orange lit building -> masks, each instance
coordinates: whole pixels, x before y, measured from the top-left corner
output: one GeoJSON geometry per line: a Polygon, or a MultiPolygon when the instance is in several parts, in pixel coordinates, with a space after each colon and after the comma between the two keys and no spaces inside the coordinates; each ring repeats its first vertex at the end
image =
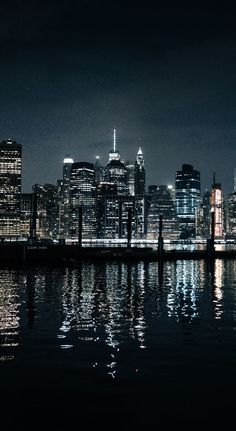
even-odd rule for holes
{"type": "Polygon", "coordinates": [[[223,233],[224,235],[223,228],[223,198],[221,184],[214,181],[213,185],[212,186],[210,202],[211,206],[211,212],[215,212],[215,230],[214,234],[215,238],[223,238],[223,233]]]}

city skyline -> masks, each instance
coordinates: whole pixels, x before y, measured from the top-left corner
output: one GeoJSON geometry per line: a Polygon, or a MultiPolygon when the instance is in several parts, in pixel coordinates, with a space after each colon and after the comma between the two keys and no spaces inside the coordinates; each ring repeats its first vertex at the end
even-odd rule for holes
{"type": "MultiPolygon", "coordinates": [[[[119,142],[116,137],[116,147],[120,154],[122,160],[129,161],[134,161],[138,151],[139,147],[141,147],[144,154],[147,180],[146,181],[147,185],[166,185],[170,184],[174,187],[176,171],[184,164],[190,164],[195,166],[195,168],[201,172],[201,191],[203,192],[210,189],[212,185],[214,176],[216,176],[218,182],[222,184],[223,193],[226,194],[230,193],[234,191],[235,171],[235,167],[230,173],[227,169],[227,176],[224,177],[228,180],[224,184],[216,171],[216,170],[204,172],[199,169],[197,165],[190,161],[186,162],[183,159],[180,165],[176,167],[174,171],[170,173],[168,169],[168,164],[165,164],[165,171],[169,172],[162,176],[163,181],[156,181],[160,178],[157,167],[156,177],[154,173],[150,174],[148,167],[148,162],[146,157],[145,146],[142,145],[142,140],[138,138],[136,150],[132,157],[126,157],[124,153],[120,149],[119,142]],[[208,177],[209,183],[205,182],[208,177]]],[[[93,159],[92,157],[83,159],[79,158],[76,158],[72,152],[68,151],[63,154],[62,158],[59,162],[59,165],[54,165],[54,172],[46,173],[45,178],[40,170],[39,174],[34,174],[33,178],[40,179],[35,182],[28,178],[25,171],[24,155],[29,163],[28,154],[24,154],[24,144],[17,139],[13,139],[10,137],[1,139],[1,141],[5,141],[9,140],[17,142],[22,145],[22,193],[30,193],[34,184],[56,184],[58,180],[62,178],[63,174],[63,161],[65,157],[69,156],[76,162],[86,162],[95,164],[98,157],[102,166],[106,166],[108,162],[108,156],[113,147],[113,137],[114,129],[112,129],[110,146],[107,145],[108,149],[107,153],[103,152],[99,154],[94,154],[93,159]]],[[[131,153],[130,148],[128,148],[127,154],[131,153]]],[[[34,165],[37,172],[37,163],[34,165]]]]}
{"type": "MultiPolygon", "coordinates": [[[[201,172],[201,191],[203,192],[210,189],[212,185],[215,175],[217,178],[217,182],[221,183],[224,194],[230,193],[234,191],[235,171],[235,167],[232,172],[227,171],[227,175],[228,181],[224,184],[218,174],[214,169],[212,172],[202,172],[194,163],[182,161],[169,176],[168,164],[164,166],[168,173],[164,177],[163,175],[164,181],[157,181],[159,177],[157,168],[156,178],[154,173],[150,174],[148,167],[148,164],[145,153],[145,148],[142,144],[142,139],[138,140],[135,154],[130,157],[126,157],[120,150],[119,142],[116,136],[116,147],[120,154],[121,160],[130,161],[134,161],[138,151],[139,147],[141,147],[144,153],[146,173],[147,180],[146,181],[147,186],[150,185],[165,185],[171,184],[174,188],[176,171],[184,164],[190,164],[195,166],[195,168],[201,172]],[[204,182],[207,176],[209,179],[209,183],[204,182]],[[169,182],[167,178],[171,178],[169,182]],[[153,177],[153,181],[149,181],[152,179],[153,177]]],[[[106,154],[105,152],[94,155],[93,159],[89,158],[83,159],[77,159],[70,151],[65,152],[58,166],[54,166],[54,173],[51,172],[44,177],[41,172],[37,177],[37,173],[35,177],[41,179],[41,181],[31,182],[31,179],[25,176],[24,156],[24,144],[15,139],[9,137],[6,139],[2,139],[2,141],[9,140],[21,143],[22,147],[22,193],[30,193],[34,184],[56,184],[58,180],[62,178],[63,174],[63,159],[68,156],[72,158],[75,163],[80,162],[86,162],[95,164],[98,157],[102,166],[106,166],[108,162],[108,156],[113,147],[113,134],[116,129],[112,129],[111,140],[109,149],[106,154]]],[[[128,149],[128,154],[130,154],[130,149],[128,149]]],[[[27,155],[25,155],[26,159],[28,159],[27,155]]]]}
{"type": "Polygon", "coordinates": [[[144,8],[136,2],[81,1],[42,2],[37,6],[27,0],[23,2],[14,1],[9,4],[3,1],[1,7],[0,52],[1,56],[0,89],[1,93],[0,128],[2,139],[10,137],[23,144],[23,190],[30,191],[32,183],[54,182],[61,176],[61,165],[64,155],[69,153],[78,161],[92,161],[98,153],[103,163],[110,148],[112,131],[115,126],[119,132],[119,150],[124,156],[131,160],[140,142],[145,152],[148,184],[165,184],[174,181],[174,172],[184,163],[194,164],[201,172],[203,188],[212,183],[212,172],[216,171],[217,178],[223,185],[224,193],[233,190],[232,181],[236,158],[235,99],[236,45],[234,17],[231,8],[210,7],[207,3],[194,5],[183,3],[176,5],[153,4],[148,1],[144,8]]]}

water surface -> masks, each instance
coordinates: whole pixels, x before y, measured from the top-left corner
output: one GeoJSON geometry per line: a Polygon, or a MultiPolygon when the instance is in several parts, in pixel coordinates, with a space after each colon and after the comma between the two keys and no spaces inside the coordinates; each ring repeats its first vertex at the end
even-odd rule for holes
{"type": "Polygon", "coordinates": [[[65,429],[70,426],[74,429],[100,425],[105,429],[141,429],[145,430],[188,429],[205,430],[226,428],[234,417],[236,371],[236,260],[216,260],[214,267],[208,267],[204,261],[191,261],[165,262],[161,269],[156,262],[127,264],[119,262],[96,263],[88,262],[69,267],[0,268],[0,367],[2,423],[5,429],[65,429]]]}

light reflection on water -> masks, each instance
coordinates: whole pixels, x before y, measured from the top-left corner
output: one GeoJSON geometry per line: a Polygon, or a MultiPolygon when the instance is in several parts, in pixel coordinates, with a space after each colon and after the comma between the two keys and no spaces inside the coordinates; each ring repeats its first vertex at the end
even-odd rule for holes
{"type": "Polygon", "coordinates": [[[74,349],[80,346],[85,350],[90,343],[93,347],[93,354],[86,356],[87,363],[94,367],[99,366],[99,361],[94,361],[96,346],[106,350],[110,359],[106,364],[109,373],[114,377],[116,370],[120,348],[130,350],[132,355],[136,349],[149,349],[160,343],[167,342],[177,343],[175,336],[182,336],[189,340],[193,335],[192,323],[197,322],[198,328],[196,336],[199,342],[215,342],[214,328],[221,330],[226,326],[231,329],[234,338],[236,288],[235,284],[236,261],[215,260],[214,267],[210,267],[203,261],[189,261],[167,262],[160,268],[157,262],[125,264],[120,262],[100,264],[90,263],[81,263],[74,267],[59,269],[38,268],[22,270],[0,270],[0,361],[13,360],[21,343],[25,349],[40,342],[42,350],[51,344],[62,349],[74,349]],[[174,326],[175,335],[171,334],[174,326]]]}
{"type": "Polygon", "coordinates": [[[214,264],[190,260],[165,263],[159,266],[157,262],[146,263],[142,262],[127,264],[121,262],[93,263],[81,263],[76,266],[58,268],[36,267],[21,269],[0,269],[0,367],[1,395],[0,404],[6,423],[3,429],[30,429],[42,419],[41,429],[66,429],[71,417],[71,424],[92,421],[95,428],[100,416],[102,429],[145,429],[181,430],[224,429],[230,414],[234,420],[234,397],[236,381],[235,365],[236,357],[236,260],[216,260],[214,264]],[[51,419],[51,428],[44,416],[45,410],[51,419]],[[65,426],[60,426],[64,414],[65,426]],[[22,428],[18,424],[22,416],[22,428]]]}

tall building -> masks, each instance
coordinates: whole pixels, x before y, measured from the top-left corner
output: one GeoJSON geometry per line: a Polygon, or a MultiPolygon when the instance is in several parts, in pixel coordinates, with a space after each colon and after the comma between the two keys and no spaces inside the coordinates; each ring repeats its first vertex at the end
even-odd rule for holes
{"type": "Polygon", "coordinates": [[[194,170],[192,165],[186,164],[182,164],[182,170],[176,172],[176,180],[175,185],[176,195],[176,210],[179,223],[180,233],[180,238],[191,238],[195,237],[196,231],[196,214],[199,207],[200,199],[200,171],[194,170]]]}
{"type": "Polygon", "coordinates": [[[79,230],[79,222],[78,215],[79,207],[82,206],[83,218],[83,238],[95,238],[97,233],[96,224],[95,201],[95,171],[93,163],[83,162],[72,163],[70,174],[70,203],[71,207],[70,216],[70,238],[74,240],[78,240],[79,230]]]}
{"type": "Polygon", "coordinates": [[[211,193],[207,190],[206,190],[200,199],[200,205],[197,211],[196,228],[196,233],[198,238],[202,238],[206,239],[210,237],[211,215],[211,193]]]}
{"type": "Polygon", "coordinates": [[[69,235],[70,219],[70,177],[71,167],[74,162],[73,158],[68,155],[66,155],[63,161],[63,178],[61,184],[58,184],[59,211],[59,237],[61,238],[68,239],[69,235]]]}
{"type": "Polygon", "coordinates": [[[135,166],[134,162],[130,161],[126,161],[125,164],[127,171],[127,180],[128,194],[134,196],[135,192],[135,176],[134,172],[135,170],[135,166]]]}
{"type": "Polygon", "coordinates": [[[0,143],[0,238],[12,238],[20,236],[20,205],[21,183],[22,161],[22,146],[11,139],[8,139],[0,143]]]}
{"type": "Polygon", "coordinates": [[[162,235],[164,239],[175,239],[179,236],[178,223],[176,214],[175,203],[173,197],[172,186],[162,185],[151,185],[148,189],[148,201],[149,203],[148,208],[147,231],[147,239],[154,240],[158,239],[159,233],[159,225],[160,215],[162,215],[163,227],[162,235]]]}
{"type": "Polygon", "coordinates": [[[36,230],[36,234],[39,239],[57,239],[58,233],[59,216],[58,199],[58,187],[55,185],[46,183],[42,185],[36,184],[33,187],[33,193],[35,193],[37,197],[37,207],[36,230]]]}
{"type": "Polygon", "coordinates": [[[134,196],[130,195],[114,195],[106,194],[104,197],[104,210],[102,216],[102,222],[103,226],[104,238],[117,239],[127,239],[127,230],[128,212],[130,208],[132,212],[132,237],[138,239],[145,238],[146,234],[147,206],[146,195],[138,195],[134,196]]]}
{"type": "Polygon", "coordinates": [[[220,183],[216,183],[215,180],[215,174],[214,177],[213,184],[212,186],[210,204],[211,202],[211,212],[215,212],[215,233],[214,231],[215,238],[222,239],[224,231],[223,226],[223,201],[222,188],[220,183]]]}
{"type": "Polygon", "coordinates": [[[145,192],[145,175],[144,160],[143,153],[141,147],[139,147],[137,154],[134,171],[135,192],[135,194],[144,194],[145,192]]]}
{"type": "Polygon", "coordinates": [[[117,196],[117,186],[114,184],[107,182],[101,182],[97,185],[96,192],[96,210],[97,232],[97,237],[100,238],[106,238],[106,220],[107,202],[107,198],[117,196]]]}
{"type": "Polygon", "coordinates": [[[119,152],[116,147],[116,129],[114,129],[113,132],[113,147],[112,149],[109,153],[108,159],[108,163],[109,163],[114,160],[120,160],[120,156],[119,152]]]}
{"type": "Polygon", "coordinates": [[[100,157],[98,156],[96,156],[96,160],[94,165],[95,171],[95,182],[97,187],[101,181],[102,183],[105,179],[105,168],[101,165],[100,161],[100,157]]]}
{"type": "Polygon", "coordinates": [[[229,194],[228,200],[227,211],[227,227],[226,229],[227,233],[227,237],[234,238],[235,240],[236,236],[236,191],[233,191],[235,192],[229,194]]]}
{"type": "Polygon", "coordinates": [[[25,238],[25,239],[29,238],[30,234],[31,212],[32,214],[32,194],[30,193],[21,193],[20,200],[20,215],[21,213],[20,220],[20,234],[21,238],[25,238]]]}
{"type": "Polygon", "coordinates": [[[107,165],[105,169],[105,181],[115,185],[117,188],[117,193],[121,195],[127,195],[128,193],[128,171],[126,165],[125,167],[125,163],[121,162],[119,152],[116,147],[116,131],[114,128],[113,145],[113,150],[109,152],[108,164],[107,165]]]}

